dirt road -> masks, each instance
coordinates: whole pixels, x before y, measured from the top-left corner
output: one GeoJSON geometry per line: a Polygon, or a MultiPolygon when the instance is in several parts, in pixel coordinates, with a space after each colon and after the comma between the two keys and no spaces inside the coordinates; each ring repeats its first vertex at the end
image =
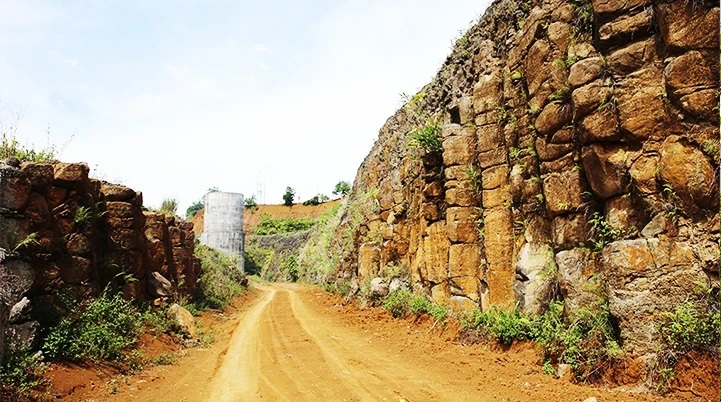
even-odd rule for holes
{"type": "Polygon", "coordinates": [[[431,322],[419,325],[410,321],[392,319],[384,312],[339,305],[334,297],[308,286],[286,284],[256,285],[261,295],[236,321],[227,323],[235,328],[221,335],[212,349],[194,352],[171,366],[155,367],[136,379],[126,379],[126,387],[117,387],[111,401],[147,400],[158,401],[453,401],[582,401],[592,396],[601,401],[640,401],[663,400],[649,396],[607,391],[552,378],[541,373],[535,352],[529,347],[504,352],[488,350],[481,345],[465,346],[447,340],[431,322]]]}

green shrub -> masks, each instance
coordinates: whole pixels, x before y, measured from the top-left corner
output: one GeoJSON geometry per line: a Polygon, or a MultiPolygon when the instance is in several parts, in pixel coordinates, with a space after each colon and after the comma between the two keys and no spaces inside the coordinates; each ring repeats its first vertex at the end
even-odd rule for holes
{"type": "Polygon", "coordinates": [[[11,400],[25,400],[21,398],[27,396],[30,390],[35,389],[43,383],[43,374],[45,370],[45,366],[37,361],[31,352],[26,348],[17,347],[15,344],[9,344],[5,352],[4,358],[0,367],[0,400],[3,396],[11,400]]]}
{"type": "Polygon", "coordinates": [[[674,375],[673,368],[680,358],[692,351],[697,351],[718,357],[721,338],[720,334],[721,328],[721,314],[719,308],[719,299],[717,290],[713,290],[705,286],[697,292],[696,297],[692,297],[677,305],[674,311],[663,313],[657,327],[662,340],[662,346],[658,354],[658,372],[656,376],[660,387],[664,387],[670,378],[674,375]]]}
{"type": "Polygon", "coordinates": [[[438,321],[443,322],[447,319],[449,314],[448,309],[442,306],[435,304],[433,304],[430,309],[428,313],[429,313],[431,317],[438,321]]]}
{"type": "Polygon", "coordinates": [[[334,190],[333,190],[332,194],[338,196],[343,196],[347,195],[350,191],[351,187],[349,183],[345,181],[339,181],[335,186],[334,190]]]}
{"type": "Polygon", "coordinates": [[[258,206],[257,201],[255,195],[252,196],[244,200],[244,204],[245,208],[252,209],[257,209],[258,206]]]}
{"type": "Polygon", "coordinates": [[[428,122],[425,126],[417,127],[411,131],[409,139],[409,144],[414,147],[422,149],[426,153],[442,152],[441,128],[436,122],[428,122]]]}
{"type": "Polygon", "coordinates": [[[414,296],[409,291],[403,290],[399,290],[389,294],[386,298],[383,303],[383,308],[387,310],[392,316],[398,318],[407,315],[409,311],[410,307],[410,303],[414,296]]]}
{"type": "Polygon", "coordinates": [[[246,289],[242,284],[245,278],[239,266],[237,257],[229,257],[228,255],[201,244],[196,244],[195,249],[195,254],[201,263],[201,270],[199,276],[198,294],[196,297],[196,305],[206,305],[212,308],[221,308],[231,302],[234,298],[246,289]]]}
{"type": "Polygon", "coordinates": [[[306,201],[303,202],[303,205],[308,206],[314,206],[328,201],[329,197],[323,194],[319,193],[310,199],[306,201]]]}
{"type": "Polygon", "coordinates": [[[202,201],[196,201],[191,204],[186,210],[186,219],[190,219],[194,217],[198,212],[204,208],[204,205],[202,201]]]}
{"type": "Polygon", "coordinates": [[[107,289],[97,299],[89,300],[74,306],[66,317],[56,326],[52,328],[45,340],[42,350],[50,358],[80,359],[85,358],[95,361],[127,361],[126,349],[134,344],[140,331],[142,320],[141,315],[135,307],[118,293],[113,294],[107,289]]]}
{"type": "Polygon", "coordinates": [[[87,207],[83,206],[79,206],[76,210],[74,219],[75,223],[80,224],[92,223],[96,221],[103,216],[105,212],[100,212],[97,206],[87,207]]]}
{"type": "Polygon", "coordinates": [[[433,308],[433,304],[428,300],[424,297],[420,296],[414,296],[411,300],[409,304],[409,310],[411,315],[420,316],[424,314],[428,314],[431,310],[433,308]]]}
{"type": "Polygon", "coordinates": [[[569,364],[578,378],[584,380],[592,379],[601,374],[607,363],[619,357],[622,352],[617,341],[618,335],[605,302],[600,302],[592,308],[581,308],[564,317],[564,303],[552,301],[547,312],[536,316],[521,313],[519,309],[502,309],[495,306],[484,312],[475,312],[472,319],[464,321],[465,326],[474,330],[481,336],[509,346],[513,341],[526,340],[534,341],[541,345],[544,355],[544,361],[569,364]]]}
{"type": "Polygon", "coordinates": [[[267,218],[262,218],[254,230],[252,234],[259,235],[267,235],[288,233],[307,230],[313,227],[318,221],[306,217],[296,218],[267,218]]]}

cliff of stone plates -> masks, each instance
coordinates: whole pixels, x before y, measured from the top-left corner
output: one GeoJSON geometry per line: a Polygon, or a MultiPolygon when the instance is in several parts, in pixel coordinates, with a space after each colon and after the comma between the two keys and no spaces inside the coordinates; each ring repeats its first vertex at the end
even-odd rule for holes
{"type": "Polygon", "coordinates": [[[693,295],[699,285],[719,289],[719,3],[715,1],[589,0],[550,0],[524,1],[496,0],[477,24],[461,38],[435,78],[384,124],[375,145],[358,170],[350,200],[332,246],[339,258],[332,281],[358,289],[390,268],[403,267],[415,289],[456,310],[520,306],[525,312],[542,313],[552,299],[564,299],[567,311],[586,305],[592,299],[604,297],[618,325],[624,348],[640,356],[653,353],[657,345],[657,317],[693,295]],[[411,137],[438,128],[443,149],[414,149],[411,137]]]}
{"type": "Polygon", "coordinates": [[[32,348],[38,346],[42,329],[55,325],[67,310],[67,300],[79,300],[95,295],[111,283],[122,288],[125,297],[138,301],[194,295],[199,266],[193,254],[194,237],[192,224],[176,218],[142,210],[142,193],[126,187],[102,182],[88,177],[89,170],[86,164],[44,163],[24,163],[15,167],[0,163],[0,352],[3,348],[2,342],[18,342],[32,348]]]}

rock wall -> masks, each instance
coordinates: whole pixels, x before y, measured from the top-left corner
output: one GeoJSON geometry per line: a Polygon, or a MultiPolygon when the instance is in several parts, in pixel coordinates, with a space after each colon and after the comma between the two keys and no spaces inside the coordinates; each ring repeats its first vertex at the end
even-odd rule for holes
{"type": "Polygon", "coordinates": [[[457,44],[436,77],[385,123],[374,146],[358,171],[348,209],[337,231],[334,247],[342,257],[334,280],[351,282],[356,289],[392,265],[405,267],[418,291],[425,291],[438,302],[459,309],[520,306],[525,312],[542,313],[552,298],[565,300],[567,314],[602,297],[618,322],[622,341],[628,350],[643,355],[655,351],[657,314],[692,296],[697,284],[719,287],[719,33],[719,5],[717,1],[585,0],[496,1],[457,44]],[[411,138],[439,131],[442,147],[413,148],[411,138]]]}
{"type": "Polygon", "coordinates": [[[111,283],[122,288],[126,297],[140,302],[157,298],[194,295],[198,265],[193,255],[194,237],[191,224],[176,218],[145,211],[142,207],[142,194],[124,186],[109,184],[88,177],[89,169],[85,164],[16,163],[12,166],[0,163],[0,308],[0,323],[7,323],[5,342],[18,341],[34,348],[38,346],[40,328],[56,324],[65,312],[68,299],[82,300],[98,293],[111,283]]]}

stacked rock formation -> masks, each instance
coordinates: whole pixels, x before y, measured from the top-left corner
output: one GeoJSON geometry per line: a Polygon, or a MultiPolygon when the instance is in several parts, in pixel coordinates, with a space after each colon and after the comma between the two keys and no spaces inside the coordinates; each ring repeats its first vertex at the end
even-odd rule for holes
{"type": "Polygon", "coordinates": [[[381,127],[379,138],[358,171],[346,216],[339,227],[335,247],[342,251],[335,278],[361,287],[390,266],[403,266],[416,288],[427,292],[438,302],[459,309],[520,306],[525,312],[542,313],[552,298],[563,298],[568,311],[590,304],[590,300],[604,298],[618,323],[625,348],[643,356],[657,348],[657,316],[692,296],[697,285],[719,287],[719,108],[719,6],[715,1],[588,0],[499,1],[462,37],[436,77],[381,127]],[[419,132],[433,132],[437,118],[442,149],[415,150],[408,146],[419,132]]]}
{"type": "Polygon", "coordinates": [[[39,345],[39,328],[56,324],[65,312],[68,297],[79,301],[98,293],[110,284],[120,287],[127,298],[139,301],[194,295],[198,265],[193,256],[194,240],[192,225],[177,218],[143,211],[142,194],[124,186],[109,184],[88,177],[89,169],[86,164],[44,163],[23,163],[16,166],[0,164],[0,308],[0,322],[7,337],[3,341],[21,343],[32,348],[39,345]]]}

